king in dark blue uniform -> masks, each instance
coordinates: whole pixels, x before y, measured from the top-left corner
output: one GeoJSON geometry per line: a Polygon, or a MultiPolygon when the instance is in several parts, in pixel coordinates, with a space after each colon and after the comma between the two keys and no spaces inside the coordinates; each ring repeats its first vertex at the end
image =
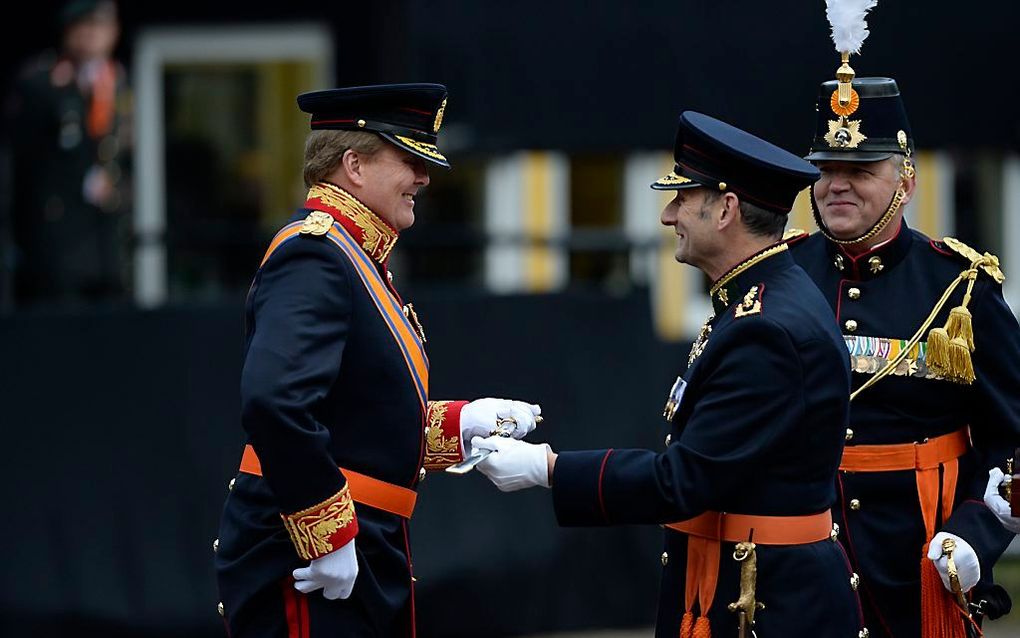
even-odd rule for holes
{"type": "Polygon", "coordinates": [[[831,319],[831,309],[780,239],[796,194],[819,177],[812,165],[754,136],[703,114],[684,112],[675,141],[675,171],[654,183],[652,188],[676,191],[676,197],[662,212],[661,222],[677,232],[676,259],[700,268],[714,282],[710,290],[714,312],[691,348],[686,371],[669,392],[664,415],[671,429],[665,452],[619,449],[553,453],[548,447],[496,438],[475,441],[476,446],[498,451],[477,466],[503,490],[550,484],[560,525],[662,524],[666,529],[656,635],[663,638],[750,635],[822,638],[856,637],[862,629],[855,578],[835,534],[829,509],[836,500],[835,479],[848,418],[849,370],[845,346],[831,319]]]}
{"type": "Polygon", "coordinates": [[[418,488],[427,471],[455,464],[465,454],[464,441],[475,434],[489,435],[498,425],[520,437],[535,427],[539,407],[508,400],[430,401],[425,334],[415,309],[400,298],[387,263],[400,231],[413,225],[415,196],[429,183],[427,164],[449,166],[436,144],[446,104],[446,88],[435,83],[338,89],[299,95],[298,105],[311,115],[311,133],[306,144],[304,175],[310,189],[304,204],[271,242],[247,296],[245,355],[241,384],[242,424],[249,439],[224,509],[215,560],[222,601],[219,608],[231,637],[313,638],[317,636],[414,636],[415,613],[408,527],[418,488]]]}
{"type": "Polygon", "coordinates": [[[992,582],[992,568],[1012,538],[982,501],[990,468],[1003,466],[1020,440],[1020,329],[1002,294],[1003,275],[996,258],[952,238],[931,239],[906,225],[902,210],[915,191],[914,141],[896,81],[888,78],[856,78],[848,65],[840,69],[841,79],[821,85],[817,125],[809,158],[822,172],[811,193],[818,233],[791,238],[791,253],[823,293],[851,357],[854,393],[834,515],[844,532],[839,536],[861,578],[862,601],[871,636],[906,638],[964,634],[984,614],[995,617],[1009,610],[1008,596],[992,582]],[[958,583],[948,577],[950,553],[958,571],[958,583]],[[966,605],[957,603],[966,592],[966,605]]]}

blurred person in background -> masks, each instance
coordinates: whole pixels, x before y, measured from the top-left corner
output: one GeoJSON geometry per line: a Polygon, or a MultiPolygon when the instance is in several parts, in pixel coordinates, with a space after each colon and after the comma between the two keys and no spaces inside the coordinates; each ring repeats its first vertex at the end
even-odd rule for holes
{"type": "Polygon", "coordinates": [[[222,614],[231,637],[415,636],[415,601],[408,527],[418,487],[428,471],[446,468],[462,460],[471,437],[512,426],[512,436],[524,436],[539,420],[539,406],[510,400],[430,401],[425,331],[414,308],[400,298],[388,260],[400,234],[415,222],[415,199],[429,183],[428,165],[450,166],[435,144],[446,104],[447,88],[437,84],[404,84],[346,88],[301,94],[297,104],[311,116],[311,132],[306,142],[304,176],[309,190],[305,202],[272,241],[248,293],[245,316],[247,333],[241,386],[243,426],[248,438],[238,475],[231,484],[215,549],[222,614]]]}
{"type": "Polygon", "coordinates": [[[989,469],[1004,464],[1020,441],[1020,328],[1002,293],[1003,274],[995,256],[974,249],[951,236],[936,241],[909,227],[902,212],[916,190],[913,136],[897,83],[891,78],[854,77],[851,69],[844,90],[837,79],[821,84],[815,132],[808,157],[822,172],[810,195],[818,232],[791,237],[791,252],[825,296],[848,349],[853,372],[853,399],[833,516],[845,532],[839,536],[861,578],[862,603],[872,638],[970,634],[985,614],[993,619],[1010,610],[1007,592],[993,582],[993,567],[1013,538],[983,501],[989,469]],[[958,578],[950,578],[950,555],[958,578]]]}
{"type": "Polygon", "coordinates": [[[128,116],[131,106],[124,68],[111,57],[120,34],[116,6],[112,0],[76,0],[65,4],[59,15],[63,38],[58,52],[46,52],[25,67],[7,102],[7,122],[13,159],[12,233],[15,246],[15,301],[20,305],[51,303],[63,305],[120,300],[126,291],[128,198],[125,162],[128,146],[128,116]]]}
{"type": "Polygon", "coordinates": [[[714,312],[691,348],[686,371],[669,392],[664,416],[671,427],[664,452],[618,449],[553,453],[550,447],[496,437],[473,440],[474,447],[496,451],[476,466],[503,491],[539,486],[551,487],[556,517],[564,527],[663,523],[665,536],[656,636],[662,638],[753,635],[810,638],[864,637],[854,577],[835,535],[830,508],[835,501],[835,477],[849,410],[849,370],[845,347],[823,298],[780,239],[797,193],[817,179],[818,171],[805,161],[761,139],[700,113],[684,112],[675,140],[675,171],[654,183],[652,188],[677,191],[660,220],[676,232],[676,260],[699,268],[714,282],[709,291],[714,312]]]}

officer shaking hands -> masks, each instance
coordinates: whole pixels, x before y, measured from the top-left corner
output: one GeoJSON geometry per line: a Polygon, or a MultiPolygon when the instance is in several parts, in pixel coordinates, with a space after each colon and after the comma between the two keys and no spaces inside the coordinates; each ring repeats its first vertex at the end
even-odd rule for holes
{"type": "Polygon", "coordinates": [[[446,468],[465,457],[465,442],[498,429],[519,438],[534,428],[541,408],[524,402],[489,398],[472,402],[430,400],[425,331],[414,307],[399,296],[388,259],[401,232],[414,224],[416,197],[429,183],[428,166],[450,166],[436,145],[447,101],[446,87],[436,84],[402,84],[325,90],[300,95],[297,105],[312,118],[303,161],[307,199],[270,243],[247,296],[241,423],[248,437],[237,477],[232,482],[214,549],[221,598],[219,610],[233,638],[305,636],[415,636],[415,604],[408,529],[418,486],[428,471],[446,468]]]}
{"type": "Polygon", "coordinates": [[[602,450],[554,453],[549,447],[498,437],[475,439],[474,446],[495,451],[477,466],[502,490],[549,486],[560,525],[662,524],[666,529],[656,637],[760,635],[810,638],[864,635],[856,591],[857,582],[835,537],[830,508],[836,500],[835,479],[848,417],[850,372],[844,344],[823,298],[780,239],[796,194],[818,178],[818,171],[804,160],[732,126],[697,112],[684,112],[675,137],[675,170],[651,185],[676,195],[661,213],[661,222],[676,232],[676,260],[700,268],[713,283],[710,292],[713,312],[693,345],[683,374],[668,392],[664,414],[669,428],[666,451],[602,450]]]}

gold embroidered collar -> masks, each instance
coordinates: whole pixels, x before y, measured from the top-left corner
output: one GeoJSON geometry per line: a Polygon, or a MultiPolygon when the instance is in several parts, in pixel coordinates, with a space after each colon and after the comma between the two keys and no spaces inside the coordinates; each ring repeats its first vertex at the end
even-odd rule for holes
{"type": "Polygon", "coordinates": [[[327,212],[348,231],[370,257],[377,263],[384,264],[398,239],[398,232],[347,191],[331,183],[321,182],[311,187],[307,195],[305,208],[327,212]]]}
{"type": "Polygon", "coordinates": [[[731,269],[714,283],[710,289],[710,296],[717,314],[729,306],[731,301],[735,301],[743,295],[743,290],[738,295],[731,285],[737,277],[754,266],[769,258],[788,250],[788,243],[782,242],[766,248],[750,257],[731,269]]]}

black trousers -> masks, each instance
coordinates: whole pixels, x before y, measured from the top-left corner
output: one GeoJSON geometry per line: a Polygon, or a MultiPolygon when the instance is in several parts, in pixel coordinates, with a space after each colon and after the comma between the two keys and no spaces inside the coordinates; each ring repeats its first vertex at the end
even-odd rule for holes
{"type": "Polygon", "coordinates": [[[321,590],[305,595],[293,588],[293,578],[289,578],[261,590],[238,610],[226,610],[227,632],[229,638],[406,638],[413,636],[410,608],[406,607],[404,612],[389,618],[372,617],[355,594],[350,599],[330,601],[324,597],[321,590]]]}

